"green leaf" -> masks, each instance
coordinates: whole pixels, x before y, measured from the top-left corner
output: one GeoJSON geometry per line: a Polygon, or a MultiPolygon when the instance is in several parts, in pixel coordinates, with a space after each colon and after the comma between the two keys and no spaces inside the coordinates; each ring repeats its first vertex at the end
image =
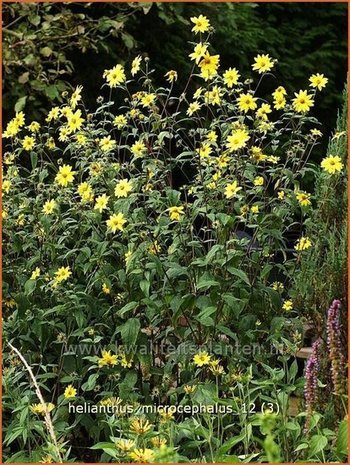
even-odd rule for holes
{"type": "Polygon", "coordinates": [[[32,294],[36,287],[36,280],[29,279],[25,284],[24,286],[25,294],[28,296],[32,294]]]}
{"type": "Polygon", "coordinates": [[[91,375],[90,375],[88,379],[81,387],[83,391],[90,391],[94,389],[96,385],[97,380],[99,375],[96,373],[91,375]]]}
{"type": "Polygon", "coordinates": [[[59,92],[56,86],[54,85],[49,85],[45,90],[46,95],[52,100],[53,100],[59,97],[59,92]]]}
{"type": "Polygon", "coordinates": [[[47,46],[45,47],[43,47],[40,51],[41,54],[45,57],[49,57],[52,53],[53,52],[51,48],[47,46]]]}
{"type": "Polygon", "coordinates": [[[134,310],[138,305],[138,302],[134,301],[132,301],[125,305],[119,310],[118,309],[117,313],[119,316],[123,316],[130,311],[134,310]]]}
{"type": "Polygon", "coordinates": [[[27,98],[27,96],[23,96],[18,99],[15,105],[15,112],[19,112],[23,110],[25,106],[27,98]]]}
{"type": "Polygon", "coordinates": [[[340,422],[338,432],[336,443],[336,451],[338,455],[339,455],[341,459],[345,459],[347,457],[348,453],[348,420],[344,420],[340,422]]]}
{"type": "Polygon", "coordinates": [[[36,168],[38,160],[38,157],[36,153],[35,152],[31,152],[30,156],[32,169],[34,170],[36,168]]]}
{"type": "Polygon", "coordinates": [[[245,433],[244,432],[238,436],[236,436],[232,438],[227,441],[219,448],[218,453],[220,455],[226,454],[229,450],[237,444],[243,441],[245,437],[245,433]]]}
{"type": "Polygon", "coordinates": [[[139,319],[135,318],[132,318],[128,320],[120,327],[121,336],[124,344],[128,346],[129,345],[134,345],[137,339],[140,329],[140,323],[139,319]]]}
{"type": "Polygon", "coordinates": [[[216,307],[210,306],[212,307],[208,307],[202,310],[196,318],[202,325],[207,326],[212,326],[214,325],[214,321],[212,317],[210,316],[216,312],[216,307]]]}
{"type": "Polygon", "coordinates": [[[309,444],[309,458],[313,458],[327,446],[328,441],[326,437],[322,435],[315,435],[311,437],[309,444]]]}
{"type": "Polygon", "coordinates": [[[237,277],[244,282],[249,286],[250,286],[250,282],[248,277],[246,273],[243,271],[239,269],[229,266],[228,267],[228,272],[237,277]]]}
{"type": "Polygon", "coordinates": [[[220,284],[219,282],[215,280],[207,273],[204,273],[200,278],[197,285],[197,289],[207,289],[211,287],[219,286],[220,284]]]}

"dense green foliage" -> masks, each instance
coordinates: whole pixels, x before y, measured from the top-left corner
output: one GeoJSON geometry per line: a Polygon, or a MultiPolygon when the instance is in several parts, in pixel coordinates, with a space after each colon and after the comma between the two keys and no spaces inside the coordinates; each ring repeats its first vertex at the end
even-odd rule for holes
{"type": "MultiPolygon", "coordinates": [[[[311,318],[318,334],[323,335],[327,309],[334,298],[342,299],[346,308],[347,287],[347,169],[342,174],[335,178],[323,175],[318,178],[315,188],[314,196],[317,206],[307,223],[306,233],[316,245],[302,258],[300,272],[297,274],[294,293],[299,305],[303,305],[307,316],[311,318]]],[[[344,91],[344,102],[342,110],[338,117],[336,129],[329,143],[327,154],[331,155],[340,156],[346,167],[348,154],[347,145],[347,93],[344,91]]]]}
{"type": "Polygon", "coordinates": [[[343,86],[346,49],[341,35],[345,22],[346,5],[215,4],[100,4],[10,4],[5,6],[5,104],[9,114],[16,113],[4,132],[3,203],[4,269],[3,282],[4,308],[4,457],[9,462],[230,462],[345,462],[347,443],[344,332],[335,319],[325,329],[325,312],[334,298],[345,299],[346,231],[346,105],[341,112],[326,155],[321,137],[332,124],[343,86]],[[305,316],[313,320],[315,345],[306,370],[298,355],[305,342],[305,316]],[[191,32],[190,16],[206,14],[217,33],[202,20],[203,30],[191,32]],[[199,40],[207,47],[195,62],[188,55],[199,40]],[[319,76],[322,85],[308,82],[310,74],[325,73],[330,81],[319,76]],[[304,186],[307,179],[315,180],[315,194],[304,186]],[[268,53],[279,62],[265,56],[259,67],[257,53],[268,53]],[[239,68],[240,77],[234,71],[222,72],[230,66],[239,68]],[[220,73],[214,53],[220,53],[220,73]],[[171,68],[179,73],[164,76],[171,68]]]}

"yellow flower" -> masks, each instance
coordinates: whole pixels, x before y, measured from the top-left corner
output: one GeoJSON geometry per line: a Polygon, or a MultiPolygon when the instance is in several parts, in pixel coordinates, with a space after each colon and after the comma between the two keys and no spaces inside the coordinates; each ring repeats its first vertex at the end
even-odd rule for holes
{"type": "Polygon", "coordinates": [[[283,191],[279,191],[277,195],[278,195],[278,199],[280,200],[284,200],[285,196],[285,192],[283,191]]]}
{"type": "Polygon", "coordinates": [[[125,82],[126,78],[123,66],[119,64],[118,64],[111,69],[107,70],[104,71],[103,77],[106,78],[107,83],[111,89],[122,83],[125,82]]]}
{"type": "Polygon", "coordinates": [[[51,150],[55,148],[56,146],[55,142],[53,138],[54,137],[51,137],[47,140],[46,145],[46,146],[51,150]]]}
{"type": "Polygon", "coordinates": [[[103,210],[107,208],[107,206],[109,198],[110,197],[105,194],[102,195],[96,198],[95,203],[94,209],[99,211],[101,214],[103,210]]]}
{"type": "Polygon", "coordinates": [[[255,205],[251,207],[251,212],[254,214],[259,213],[259,206],[257,205],[255,205]]]}
{"type": "Polygon", "coordinates": [[[328,81],[328,77],[327,79],[323,74],[316,73],[318,74],[313,74],[309,79],[310,83],[310,87],[316,88],[320,91],[325,87],[328,81]]]}
{"type": "Polygon", "coordinates": [[[254,185],[257,186],[262,186],[264,183],[264,178],[261,176],[259,176],[255,178],[254,181],[254,185]]]}
{"type": "Polygon", "coordinates": [[[16,136],[20,130],[20,126],[17,123],[15,118],[14,118],[7,124],[6,129],[3,133],[3,138],[7,138],[16,136]]]}
{"type": "Polygon", "coordinates": [[[133,449],[136,444],[137,443],[133,440],[127,439],[118,439],[115,444],[117,449],[118,449],[123,452],[128,452],[132,449],[133,449]]]}
{"type": "Polygon", "coordinates": [[[311,205],[311,201],[310,200],[311,194],[304,192],[301,191],[296,193],[296,198],[301,206],[307,207],[307,206],[311,205]]]}
{"type": "Polygon", "coordinates": [[[266,120],[268,118],[267,115],[272,112],[271,106],[269,104],[263,103],[260,108],[256,111],[256,117],[259,118],[264,119],[266,120]]]}
{"type": "Polygon", "coordinates": [[[47,454],[43,456],[42,457],[42,458],[39,463],[45,463],[43,464],[52,463],[54,462],[54,459],[52,455],[48,454],[47,454]]]}
{"type": "Polygon", "coordinates": [[[220,105],[221,101],[221,88],[217,87],[219,86],[214,86],[211,91],[204,92],[206,93],[204,95],[205,99],[205,103],[215,105],[220,105]]]}
{"type": "Polygon", "coordinates": [[[130,430],[138,434],[142,434],[146,433],[151,430],[152,426],[152,424],[147,420],[143,418],[136,418],[138,417],[134,418],[130,421],[130,430]]]}
{"type": "Polygon", "coordinates": [[[82,146],[85,145],[87,140],[85,135],[81,134],[77,134],[76,137],[77,143],[82,146]]]}
{"type": "Polygon", "coordinates": [[[261,148],[257,146],[252,146],[250,150],[251,158],[252,158],[258,162],[263,161],[264,161],[267,159],[267,155],[264,155],[261,148]]]}
{"type": "Polygon", "coordinates": [[[199,103],[195,102],[194,102],[190,104],[186,112],[187,115],[190,116],[191,116],[201,108],[201,105],[199,103]]]}
{"type": "Polygon", "coordinates": [[[184,391],[186,394],[190,394],[194,392],[195,392],[196,388],[196,385],[185,385],[184,387],[184,391]]]}
{"type": "Polygon", "coordinates": [[[62,267],[58,269],[55,273],[55,281],[59,283],[64,281],[68,279],[71,275],[72,273],[69,266],[65,267],[62,267]]]}
{"type": "Polygon", "coordinates": [[[125,354],[121,354],[120,357],[120,363],[123,368],[131,368],[132,366],[132,359],[130,360],[128,360],[125,354]]]}
{"type": "Polygon", "coordinates": [[[5,179],[4,181],[3,179],[2,186],[2,191],[6,193],[8,193],[10,190],[12,186],[12,184],[10,180],[5,179]]]}
{"type": "Polygon", "coordinates": [[[113,355],[112,356],[111,351],[102,351],[102,357],[98,359],[98,365],[100,368],[104,366],[113,366],[117,365],[118,360],[117,359],[117,355],[113,355]]]}
{"type": "Polygon", "coordinates": [[[113,122],[114,124],[119,130],[126,126],[127,122],[127,118],[123,115],[119,115],[117,116],[116,116],[113,122]]]}
{"type": "Polygon", "coordinates": [[[213,78],[217,73],[217,69],[219,65],[219,61],[220,59],[219,55],[210,55],[209,52],[206,52],[202,60],[200,61],[199,66],[201,71],[201,75],[205,80],[206,81],[213,78]]]}
{"type": "Polygon", "coordinates": [[[214,143],[216,142],[218,137],[215,131],[209,131],[206,135],[206,139],[210,142],[214,142],[214,143]]]}
{"type": "Polygon", "coordinates": [[[114,233],[117,231],[123,231],[126,220],[123,214],[121,213],[117,213],[119,214],[114,214],[110,216],[110,217],[106,222],[108,229],[109,229],[114,233]]]}
{"type": "Polygon", "coordinates": [[[176,207],[178,206],[174,206],[169,208],[169,215],[170,219],[174,221],[178,221],[181,219],[181,215],[185,214],[184,213],[184,207],[182,206],[176,207]]]}
{"type": "Polygon", "coordinates": [[[197,17],[191,17],[190,19],[193,24],[194,22],[194,26],[192,29],[192,33],[193,31],[196,35],[198,32],[202,33],[207,32],[209,29],[210,25],[209,21],[206,16],[200,15],[197,17]]]}
{"type": "Polygon", "coordinates": [[[45,121],[50,122],[53,120],[55,120],[59,118],[60,112],[60,108],[58,107],[53,107],[48,114],[45,121]]]}
{"type": "Polygon", "coordinates": [[[77,392],[77,391],[72,385],[68,385],[64,392],[64,396],[66,399],[70,398],[74,398],[76,396],[77,392]]]}
{"type": "Polygon", "coordinates": [[[29,151],[32,150],[35,144],[35,141],[34,137],[29,136],[25,136],[22,142],[22,146],[25,150],[29,151]]]}
{"type": "Polygon", "coordinates": [[[210,363],[211,357],[206,351],[200,351],[193,357],[193,361],[196,366],[201,367],[210,363]]]}
{"type": "Polygon", "coordinates": [[[20,129],[25,123],[25,116],[23,112],[21,111],[17,113],[14,119],[14,120],[20,129]]]}
{"type": "Polygon", "coordinates": [[[157,448],[161,448],[165,446],[167,444],[167,440],[164,438],[157,437],[153,437],[152,439],[151,437],[151,442],[153,446],[153,447],[157,448]]]}
{"type": "Polygon", "coordinates": [[[74,171],[72,171],[72,167],[68,165],[64,165],[59,168],[59,171],[55,178],[55,182],[64,187],[67,187],[69,183],[72,183],[74,179],[74,175],[77,173],[74,171]]]}
{"type": "Polygon", "coordinates": [[[36,404],[31,404],[30,409],[33,413],[38,414],[40,414],[44,416],[46,411],[47,412],[50,413],[55,407],[55,405],[51,403],[43,404],[40,403],[36,404]]]}
{"type": "Polygon", "coordinates": [[[72,94],[70,100],[70,104],[73,110],[74,110],[78,103],[81,99],[81,92],[83,88],[83,86],[77,86],[73,93],[72,94]]]}
{"type": "Polygon", "coordinates": [[[258,71],[259,74],[269,71],[274,67],[274,61],[270,58],[268,54],[261,54],[263,55],[258,54],[254,59],[255,63],[251,66],[254,71],[258,71]]]}
{"type": "Polygon", "coordinates": [[[33,121],[28,127],[28,128],[31,132],[35,132],[34,133],[39,131],[41,126],[40,127],[40,123],[36,121],[33,121]]]}
{"type": "Polygon", "coordinates": [[[222,154],[217,158],[216,162],[218,166],[220,169],[225,168],[227,167],[230,160],[230,159],[226,154],[222,154]]]}
{"type": "Polygon", "coordinates": [[[267,157],[267,160],[272,163],[275,164],[276,164],[280,161],[280,157],[271,155],[267,157]]]}
{"type": "Polygon", "coordinates": [[[272,94],[274,98],[275,98],[280,95],[285,96],[287,93],[286,89],[283,86],[279,86],[279,87],[275,89],[275,90],[272,94]]]}
{"type": "Polygon", "coordinates": [[[237,69],[236,68],[232,68],[230,67],[229,69],[225,71],[223,75],[223,79],[225,84],[228,88],[231,88],[234,87],[232,86],[237,84],[240,77],[240,75],[237,69]]]}
{"type": "Polygon", "coordinates": [[[342,161],[340,157],[338,156],[329,155],[329,156],[323,159],[321,163],[321,167],[327,172],[330,174],[334,174],[338,172],[343,171],[342,170],[344,166],[342,161]]]}
{"type": "Polygon", "coordinates": [[[237,181],[233,181],[233,182],[226,185],[225,190],[225,197],[228,199],[230,199],[234,197],[242,188],[238,186],[238,185],[237,181]]]}
{"type": "Polygon", "coordinates": [[[82,125],[82,124],[85,120],[81,117],[81,110],[79,109],[75,112],[68,116],[67,121],[67,125],[70,132],[74,132],[80,129],[82,125]]]}
{"type": "Polygon", "coordinates": [[[224,369],[220,364],[220,360],[216,359],[212,360],[211,360],[209,364],[209,370],[216,376],[218,376],[224,374],[224,369]]]}
{"type": "Polygon", "coordinates": [[[134,58],[131,65],[131,75],[134,76],[135,76],[140,69],[142,60],[142,57],[140,56],[138,56],[134,58]]]}
{"type": "Polygon", "coordinates": [[[172,70],[168,71],[165,75],[166,78],[167,76],[167,80],[171,83],[175,81],[177,81],[178,75],[176,71],[175,70],[172,70]]]}
{"type": "Polygon", "coordinates": [[[89,171],[92,176],[97,176],[102,173],[103,169],[103,168],[99,162],[92,162],[90,166],[89,171]]]}
{"type": "Polygon", "coordinates": [[[154,93],[150,93],[145,95],[141,98],[141,103],[143,107],[148,107],[153,104],[156,98],[156,96],[154,93]]]}
{"type": "Polygon", "coordinates": [[[125,253],[124,257],[126,265],[127,264],[128,264],[129,261],[132,255],[132,251],[130,250],[129,250],[125,253]]]}
{"type": "Polygon", "coordinates": [[[248,94],[242,94],[237,98],[238,106],[241,111],[247,112],[250,110],[254,110],[258,107],[256,102],[257,98],[253,97],[252,95],[247,93],[248,94]]]}
{"type": "Polygon", "coordinates": [[[105,152],[109,151],[115,148],[116,146],[116,141],[111,139],[111,135],[104,137],[99,141],[99,145],[102,151],[105,152]]]}
{"type": "Polygon", "coordinates": [[[283,283],[279,282],[280,281],[276,281],[272,283],[272,288],[276,291],[280,292],[284,290],[284,286],[283,283]]]}
{"type": "Polygon", "coordinates": [[[193,97],[195,100],[201,97],[202,93],[204,89],[201,87],[199,87],[195,92],[193,96],[193,97]]]}
{"type": "Polygon", "coordinates": [[[67,126],[62,126],[59,130],[59,141],[64,142],[68,141],[68,137],[70,133],[70,131],[67,126]]]}
{"type": "Polygon", "coordinates": [[[201,159],[205,159],[209,157],[212,152],[212,150],[211,146],[207,143],[203,143],[200,147],[196,149],[196,151],[201,159]]]}
{"type": "Polygon", "coordinates": [[[314,102],[311,95],[307,94],[307,91],[300,90],[298,93],[294,93],[295,97],[292,102],[293,103],[293,107],[297,112],[301,113],[305,113],[309,111],[310,109],[314,104],[314,102]]]}
{"type": "Polygon", "coordinates": [[[78,189],[78,193],[81,197],[82,201],[89,201],[93,200],[93,192],[92,187],[86,182],[82,182],[84,183],[79,184],[78,189]]]}
{"type": "Polygon", "coordinates": [[[311,240],[307,237],[301,237],[297,242],[295,246],[295,250],[300,251],[306,250],[312,246],[312,244],[311,240]]]}
{"type": "Polygon", "coordinates": [[[322,136],[322,132],[319,130],[315,128],[311,129],[310,132],[311,136],[316,137],[320,137],[322,136]]]}
{"type": "Polygon", "coordinates": [[[285,300],[283,304],[282,309],[286,311],[287,312],[291,311],[293,308],[293,301],[291,300],[285,300]]]}
{"type": "Polygon", "coordinates": [[[284,109],[286,105],[286,100],[285,98],[281,93],[274,98],[274,108],[277,110],[284,109]]]}
{"type": "Polygon", "coordinates": [[[229,137],[228,135],[226,146],[229,150],[231,152],[235,151],[246,146],[247,141],[251,138],[250,137],[247,130],[243,129],[235,129],[229,137]]]}
{"type": "Polygon", "coordinates": [[[139,157],[143,155],[145,153],[146,149],[146,145],[141,141],[137,141],[131,146],[130,150],[133,155],[137,157],[139,157]]]}
{"type": "Polygon", "coordinates": [[[52,214],[57,205],[55,200],[49,200],[51,201],[46,201],[44,205],[43,206],[42,212],[47,215],[48,215],[52,214]]]}
{"type": "Polygon", "coordinates": [[[155,240],[151,245],[149,248],[149,253],[155,255],[159,253],[161,249],[160,245],[159,245],[157,240],[155,240]]]}
{"type": "Polygon", "coordinates": [[[130,454],[129,452],[129,457],[136,463],[152,463],[155,457],[154,452],[150,449],[146,448],[144,449],[134,449],[130,454]]]}
{"type": "Polygon", "coordinates": [[[115,192],[115,196],[119,198],[123,197],[127,197],[128,195],[132,190],[132,183],[130,180],[126,179],[122,179],[116,184],[114,194],[115,192]]]}
{"type": "Polygon", "coordinates": [[[111,290],[110,289],[105,282],[104,284],[103,282],[102,287],[102,292],[106,294],[110,294],[111,290]]]}
{"type": "Polygon", "coordinates": [[[11,309],[16,307],[16,301],[12,298],[8,298],[4,300],[4,304],[6,307],[11,309]]]}
{"type": "Polygon", "coordinates": [[[159,413],[161,423],[165,423],[174,420],[174,414],[171,410],[161,409],[160,408],[159,413]]]}
{"type": "Polygon", "coordinates": [[[196,64],[198,64],[207,51],[208,46],[206,45],[201,42],[197,44],[196,45],[193,52],[194,53],[189,54],[189,57],[192,59],[190,60],[194,60],[196,64]]]}
{"type": "Polygon", "coordinates": [[[41,270],[40,269],[39,267],[36,267],[34,271],[32,273],[30,279],[32,280],[36,280],[40,275],[41,270]]]}
{"type": "Polygon", "coordinates": [[[60,109],[60,115],[65,117],[67,118],[73,114],[72,108],[68,107],[70,106],[66,106],[60,109]]]}

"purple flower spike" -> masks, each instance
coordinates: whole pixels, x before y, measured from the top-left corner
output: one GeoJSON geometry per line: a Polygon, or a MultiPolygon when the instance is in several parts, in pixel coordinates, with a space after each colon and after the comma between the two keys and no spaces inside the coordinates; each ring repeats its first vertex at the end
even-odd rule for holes
{"type": "Polygon", "coordinates": [[[345,382],[344,373],[346,372],[345,367],[345,361],[341,341],[341,326],[340,322],[341,302],[338,300],[334,300],[328,311],[327,320],[327,344],[331,366],[331,372],[334,392],[337,396],[345,393],[345,382]]]}

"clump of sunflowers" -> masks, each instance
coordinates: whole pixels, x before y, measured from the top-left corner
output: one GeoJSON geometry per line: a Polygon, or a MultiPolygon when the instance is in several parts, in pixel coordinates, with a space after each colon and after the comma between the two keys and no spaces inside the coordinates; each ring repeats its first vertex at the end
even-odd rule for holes
{"type": "MultiPolygon", "coordinates": [[[[301,308],[294,308],[290,279],[302,253],[314,245],[303,232],[314,197],[302,187],[305,174],[322,169],[330,176],[337,176],[344,166],[336,154],[323,159],[320,169],[308,160],[322,133],[310,112],[328,79],[321,74],[312,74],[306,90],[287,89],[275,81],[273,72],[278,62],[267,54],[257,54],[252,65],[252,76],[243,77],[237,68],[220,69],[220,56],[211,52],[210,38],[214,30],[203,15],[192,19],[195,42],[188,56],[194,64],[183,91],[177,92],[178,71],[168,70],[162,87],[155,88],[150,60],[140,55],[129,66],[118,64],[105,71],[97,110],[86,109],[81,85],[65,97],[65,103],[50,110],[44,123],[28,122],[21,111],[10,121],[3,135],[5,142],[3,190],[4,256],[4,302],[11,302],[4,311],[6,337],[20,341],[23,349],[56,374],[52,401],[58,403],[56,397],[75,398],[77,394],[94,403],[113,396],[142,403],[153,389],[160,401],[201,391],[190,384],[194,376],[202,386],[223,377],[217,395],[236,397],[230,386],[238,365],[244,371],[256,358],[236,351],[233,356],[215,356],[204,349],[210,341],[222,345],[264,343],[270,335],[277,318],[285,319],[279,330],[292,334],[300,324],[298,318],[301,308]],[[98,344],[105,346],[97,355],[71,358],[65,354],[64,347],[98,344]],[[179,347],[187,343],[195,343],[197,355],[159,352],[163,343],[179,347]],[[259,96],[262,80],[271,80],[275,90],[269,96],[259,96]],[[113,352],[115,343],[123,346],[122,356],[113,352]],[[149,347],[145,355],[139,347],[149,347]],[[157,348],[157,357],[149,355],[157,348]]],[[[139,462],[154,461],[166,443],[176,444],[173,431],[164,427],[143,442],[128,434],[115,439],[114,458],[139,462]]],[[[201,458],[209,461],[215,457],[203,454],[201,458]]],[[[68,421],[63,413],[57,417],[68,421]]],[[[252,370],[257,377],[259,367],[252,370]]]]}

